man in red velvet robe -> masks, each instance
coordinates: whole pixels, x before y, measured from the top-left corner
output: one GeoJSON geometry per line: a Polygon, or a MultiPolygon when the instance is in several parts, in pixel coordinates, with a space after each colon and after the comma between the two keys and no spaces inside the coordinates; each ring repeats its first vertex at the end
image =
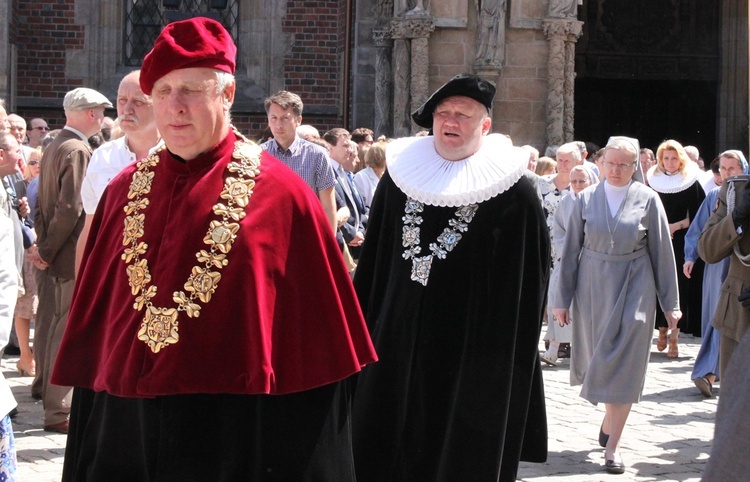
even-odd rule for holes
{"type": "Polygon", "coordinates": [[[354,480],[349,421],[349,377],[376,358],[342,258],[318,200],[297,174],[230,127],[229,110],[234,98],[235,45],[220,23],[202,17],[169,24],[144,60],[140,80],[142,91],[153,98],[154,114],[166,146],[126,169],[108,185],[97,209],[86,246],[67,329],[52,382],[75,387],[63,480],[354,480]]]}

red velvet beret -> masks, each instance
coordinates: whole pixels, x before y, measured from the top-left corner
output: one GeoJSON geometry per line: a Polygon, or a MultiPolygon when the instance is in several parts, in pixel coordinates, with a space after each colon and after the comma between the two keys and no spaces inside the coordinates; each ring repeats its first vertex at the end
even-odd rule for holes
{"type": "Polygon", "coordinates": [[[196,17],[189,19],[171,23],[165,27],[156,40],[153,48],[145,57],[141,68],[140,81],[141,90],[149,96],[156,81],[173,70],[188,68],[211,68],[234,74],[235,70],[236,47],[230,35],[219,22],[205,17],[196,17]]]}

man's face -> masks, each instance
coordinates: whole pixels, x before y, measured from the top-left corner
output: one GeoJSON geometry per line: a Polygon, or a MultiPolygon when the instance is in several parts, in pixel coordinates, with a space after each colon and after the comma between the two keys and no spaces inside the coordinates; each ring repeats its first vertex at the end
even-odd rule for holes
{"type": "Polygon", "coordinates": [[[739,161],[736,159],[729,157],[721,157],[719,161],[719,170],[722,181],[729,177],[743,174],[743,171],[739,161]]]}
{"type": "Polygon", "coordinates": [[[228,112],[234,98],[235,86],[233,82],[221,93],[217,92],[217,82],[215,72],[207,68],[186,68],[172,71],[156,81],[152,93],[154,112],[157,127],[169,150],[185,160],[191,160],[215,146],[226,136],[229,127],[228,112]]]}
{"type": "Polygon", "coordinates": [[[153,106],[150,98],[141,91],[137,77],[132,76],[123,80],[119,86],[117,100],[117,110],[120,127],[126,134],[132,134],[139,131],[143,132],[147,130],[156,128],[155,123],[153,106]]]}
{"type": "Polygon", "coordinates": [[[267,115],[269,126],[278,144],[284,148],[288,148],[294,140],[297,127],[299,126],[302,119],[302,116],[296,116],[291,107],[285,109],[275,103],[271,103],[267,115]]]}
{"type": "Polygon", "coordinates": [[[1,134],[7,137],[5,140],[8,145],[8,150],[0,149],[0,176],[5,176],[22,172],[21,171],[21,166],[23,162],[23,158],[20,145],[14,136],[5,134],[1,134]]]}
{"type": "Polygon", "coordinates": [[[350,172],[354,172],[356,168],[359,164],[360,160],[358,156],[358,144],[350,140],[349,141],[349,152],[345,163],[344,164],[344,169],[350,172]]]}
{"type": "Polygon", "coordinates": [[[351,171],[351,164],[349,161],[349,156],[351,152],[351,146],[349,142],[349,138],[344,135],[339,136],[335,145],[331,147],[330,153],[330,157],[343,166],[346,171],[351,171]]]}
{"type": "Polygon", "coordinates": [[[643,172],[647,172],[655,163],[653,159],[651,158],[647,152],[642,152],[639,156],[640,161],[643,172]]]}
{"type": "Polygon", "coordinates": [[[443,158],[453,161],[462,160],[476,153],[481,146],[483,136],[489,132],[492,120],[488,117],[486,108],[480,103],[468,97],[462,96],[452,96],[441,101],[437,106],[433,114],[433,128],[435,147],[437,151],[443,158]]]}
{"type": "Polygon", "coordinates": [[[13,115],[8,116],[9,130],[20,144],[25,140],[26,132],[26,124],[24,120],[18,116],[13,115]]]}
{"type": "Polygon", "coordinates": [[[575,165],[580,164],[580,162],[576,160],[573,153],[560,153],[558,152],[556,156],[557,168],[557,172],[565,174],[569,173],[570,171],[575,165]]]}
{"type": "Polygon", "coordinates": [[[29,139],[29,145],[33,147],[38,147],[42,145],[42,141],[46,135],[50,131],[46,121],[40,118],[35,118],[30,121],[30,125],[27,130],[27,134],[29,139]]]}

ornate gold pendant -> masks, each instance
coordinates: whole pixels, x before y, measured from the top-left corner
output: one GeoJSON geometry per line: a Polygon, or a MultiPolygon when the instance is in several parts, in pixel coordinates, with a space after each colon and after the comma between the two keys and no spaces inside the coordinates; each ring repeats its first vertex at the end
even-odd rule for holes
{"type": "Polygon", "coordinates": [[[146,195],[150,193],[155,174],[152,170],[159,162],[159,153],[164,147],[154,152],[148,157],[139,161],[127,196],[130,201],[123,209],[127,215],[124,220],[123,241],[125,248],[121,256],[127,266],[126,270],[132,295],[136,296],[133,308],[140,312],[145,306],[146,312],[137,335],[138,339],[146,343],[153,353],[158,353],[162,348],[178,342],[178,315],[182,310],[189,318],[198,318],[202,307],[196,302],[209,303],[221,279],[220,270],[228,265],[227,256],[240,228],[239,222],[246,216],[244,209],[248,204],[256,182],[252,179],[258,175],[262,150],[234,129],[237,140],[232,157],[236,160],[229,163],[227,167],[228,172],[236,173],[238,177],[226,177],[220,197],[225,203],[219,202],[213,206],[213,213],[220,218],[211,222],[203,241],[209,248],[197,251],[196,258],[203,266],[194,266],[184,288],[188,293],[181,291],[173,291],[173,301],[178,304],[178,308],[155,308],[151,300],[157,295],[157,287],[151,284],[151,278],[147,257],[140,258],[147,253],[148,245],[140,240],[145,234],[145,213],[141,212],[149,206],[150,202],[146,195]]]}
{"type": "Polygon", "coordinates": [[[165,346],[179,342],[178,329],[178,310],[173,308],[158,308],[153,306],[149,306],[138,334],[138,339],[145,342],[151,348],[152,352],[157,353],[165,346]]]}

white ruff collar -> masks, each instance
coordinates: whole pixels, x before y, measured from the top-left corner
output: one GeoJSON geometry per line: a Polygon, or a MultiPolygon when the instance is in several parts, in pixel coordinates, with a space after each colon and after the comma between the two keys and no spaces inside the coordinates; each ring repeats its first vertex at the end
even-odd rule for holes
{"type": "Polygon", "coordinates": [[[499,134],[491,134],[484,137],[480,151],[461,161],[448,161],[441,157],[435,149],[433,136],[400,138],[390,143],[387,148],[386,157],[387,169],[395,184],[408,196],[427,205],[455,207],[484,202],[506,191],[520,179],[527,168],[528,160],[528,151],[513,146],[507,138],[499,134]]]}
{"type": "Polygon", "coordinates": [[[677,193],[683,191],[694,184],[698,180],[699,176],[702,172],[696,163],[689,161],[686,166],[684,174],[676,173],[668,176],[665,172],[657,171],[658,164],[650,168],[647,174],[649,186],[657,192],[666,194],[677,193]]]}

